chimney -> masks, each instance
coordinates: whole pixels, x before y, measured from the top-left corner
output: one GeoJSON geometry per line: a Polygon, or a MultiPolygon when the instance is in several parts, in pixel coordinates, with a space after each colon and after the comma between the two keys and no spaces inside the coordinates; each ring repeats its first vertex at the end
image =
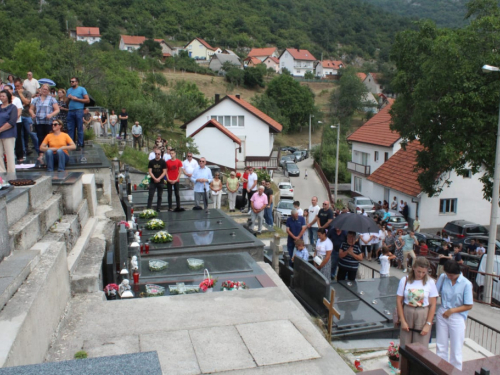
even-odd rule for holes
{"type": "Polygon", "coordinates": [[[220,101],[220,94],[215,94],[215,104],[218,104],[220,101]]]}
{"type": "Polygon", "coordinates": [[[237,94],[235,95],[237,99],[241,99],[241,95],[239,94],[237,94]]]}

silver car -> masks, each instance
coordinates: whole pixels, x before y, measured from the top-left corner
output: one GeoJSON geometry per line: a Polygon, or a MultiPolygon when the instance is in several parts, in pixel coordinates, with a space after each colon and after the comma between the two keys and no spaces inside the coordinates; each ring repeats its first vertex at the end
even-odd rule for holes
{"type": "Polygon", "coordinates": [[[293,201],[291,200],[281,200],[275,208],[275,211],[278,211],[281,215],[281,221],[285,223],[289,216],[290,217],[292,209],[294,208],[293,205],[293,201]]]}
{"type": "Polygon", "coordinates": [[[376,209],[375,204],[370,198],[361,196],[356,197],[352,198],[348,201],[348,210],[351,212],[355,213],[359,213],[363,212],[360,210],[364,209],[365,213],[370,214],[372,214],[376,209]]]}

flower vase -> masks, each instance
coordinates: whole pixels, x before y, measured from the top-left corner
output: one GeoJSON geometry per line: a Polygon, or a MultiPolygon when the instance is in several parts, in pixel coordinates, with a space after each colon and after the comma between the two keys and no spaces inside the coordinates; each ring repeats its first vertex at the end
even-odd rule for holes
{"type": "Polygon", "coordinates": [[[392,367],[396,369],[399,369],[399,359],[395,359],[389,358],[389,362],[390,361],[392,367]]]}

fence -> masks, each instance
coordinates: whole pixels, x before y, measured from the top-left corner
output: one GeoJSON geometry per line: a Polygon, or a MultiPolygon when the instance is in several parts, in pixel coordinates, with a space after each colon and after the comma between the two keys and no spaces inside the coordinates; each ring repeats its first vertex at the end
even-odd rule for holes
{"type": "Polygon", "coordinates": [[[466,328],[465,337],[471,339],[478,344],[483,347],[487,350],[496,355],[500,355],[500,331],[481,322],[469,316],[466,322],[466,328]]]}
{"type": "Polygon", "coordinates": [[[331,204],[335,204],[335,202],[332,196],[330,189],[330,184],[321,168],[317,162],[315,160],[314,163],[314,168],[317,172],[326,190],[331,204]]]}
{"type": "Polygon", "coordinates": [[[359,265],[357,275],[357,279],[367,279],[380,278],[380,274],[379,270],[376,269],[362,263],[359,263],[359,265]]]}

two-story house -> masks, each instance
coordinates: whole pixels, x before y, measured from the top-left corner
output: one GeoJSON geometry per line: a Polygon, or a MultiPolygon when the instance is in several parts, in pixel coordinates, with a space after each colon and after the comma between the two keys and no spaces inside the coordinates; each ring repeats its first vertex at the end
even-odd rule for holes
{"type": "Polygon", "coordinates": [[[345,66],[342,62],[343,61],[335,60],[325,60],[318,62],[316,66],[316,76],[323,78],[336,77],[340,76],[339,70],[345,66]]]}
{"type": "Polygon", "coordinates": [[[363,125],[350,135],[346,140],[352,144],[352,161],[348,162],[347,168],[351,173],[351,190],[354,195],[360,195],[369,197],[373,197],[373,183],[367,179],[373,173],[400,149],[401,138],[398,132],[394,132],[390,129],[391,117],[389,112],[394,100],[390,99],[388,104],[363,125]]]}
{"type": "Polygon", "coordinates": [[[211,46],[204,40],[200,38],[195,38],[189,42],[184,48],[188,53],[189,57],[198,60],[209,60],[211,56],[217,52],[219,53],[223,52],[219,48],[215,48],[211,46]]]}
{"type": "Polygon", "coordinates": [[[225,168],[242,170],[245,166],[264,167],[271,169],[278,169],[277,151],[273,151],[275,134],[282,132],[282,125],[247,102],[238,95],[228,95],[223,98],[216,94],[214,104],[193,119],[185,123],[181,128],[186,130],[186,136],[193,138],[200,153],[194,157],[205,157],[209,163],[218,165],[225,168]]]}
{"type": "Polygon", "coordinates": [[[84,41],[88,43],[88,44],[92,44],[100,41],[101,39],[100,31],[98,27],[76,27],[76,40],[79,41],[84,41]]]}
{"type": "Polygon", "coordinates": [[[121,35],[119,47],[120,50],[127,51],[131,52],[140,48],[141,44],[146,40],[146,37],[142,36],[137,36],[121,35]]]}
{"type": "Polygon", "coordinates": [[[314,73],[314,63],[317,59],[307,50],[303,50],[291,48],[287,48],[279,57],[280,65],[280,74],[285,67],[289,71],[292,76],[296,76],[303,77],[307,71],[314,73]]]}
{"type": "Polygon", "coordinates": [[[378,94],[382,93],[383,88],[380,84],[378,80],[380,78],[378,73],[368,73],[364,79],[363,82],[368,90],[370,92],[374,94],[378,94]]]}
{"type": "Polygon", "coordinates": [[[247,57],[253,57],[257,58],[262,62],[268,57],[273,57],[278,58],[279,54],[278,53],[278,49],[275,47],[270,47],[266,48],[254,48],[248,53],[247,57]]]}

